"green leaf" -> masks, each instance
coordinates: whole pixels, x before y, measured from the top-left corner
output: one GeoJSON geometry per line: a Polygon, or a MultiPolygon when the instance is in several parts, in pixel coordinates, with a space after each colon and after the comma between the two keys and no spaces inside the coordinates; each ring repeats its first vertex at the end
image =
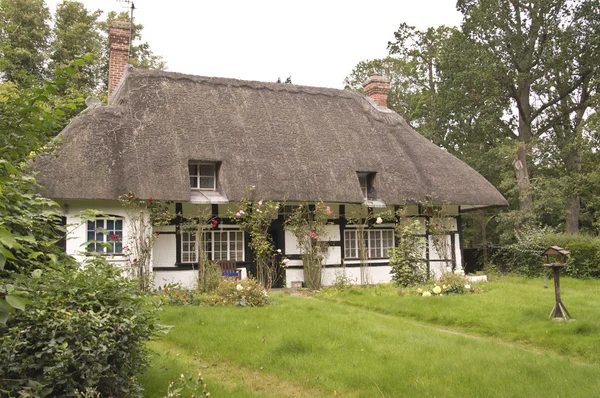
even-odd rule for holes
{"type": "Polygon", "coordinates": [[[41,255],[43,255],[44,254],[40,251],[35,251],[37,252],[33,252],[29,254],[28,258],[31,259],[36,259],[41,255]]]}
{"type": "Polygon", "coordinates": [[[0,270],[3,270],[5,266],[6,262],[6,258],[2,252],[0,252],[0,270]]]}
{"type": "Polygon", "coordinates": [[[16,260],[16,258],[11,251],[4,247],[0,244],[0,253],[2,253],[6,259],[16,260]]]}
{"type": "Polygon", "coordinates": [[[17,242],[17,241],[12,233],[5,228],[4,227],[0,227],[0,244],[1,244],[9,248],[15,248],[19,249],[23,247],[17,242]]]}
{"type": "Polygon", "coordinates": [[[33,278],[37,279],[41,278],[43,271],[40,269],[35,269],[36,270],[32,271],[32,274],[31,274],[33,278]]]}
{"type": "Polygon", "coordinates": [[[4,298],[8,304],[14,308],[19,309],[23,311],[25,310],[26,301],[24,298],[14,295],[8,295],[4,298]]]}
{"type": "Polygon", "coordinates": [[[0,324],[5,325],[10,315],[10,312],[1,305],[4,303],[4,299],[0,299],[0,324]]]}

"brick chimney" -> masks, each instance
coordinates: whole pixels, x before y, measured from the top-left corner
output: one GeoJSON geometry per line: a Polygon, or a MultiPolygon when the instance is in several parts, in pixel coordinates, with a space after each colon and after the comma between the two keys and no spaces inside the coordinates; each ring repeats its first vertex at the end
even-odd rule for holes
{"type": "Polygon", "coordinates": [[[123,21],[114,21],[110,23],[109,34],[110,58],[109,64],[108,97],[110,98],[113,92],[117,86],[129,61],[130,29],[130,23],[123,21]]]}
{"type": "Polygon", "coordinates": [[[387,97],[391,87],[389,79],[378,74],[374,72],[363,84],[364,94],[371,98],[378,106],[385,107],[387,108],[387,97]]]}

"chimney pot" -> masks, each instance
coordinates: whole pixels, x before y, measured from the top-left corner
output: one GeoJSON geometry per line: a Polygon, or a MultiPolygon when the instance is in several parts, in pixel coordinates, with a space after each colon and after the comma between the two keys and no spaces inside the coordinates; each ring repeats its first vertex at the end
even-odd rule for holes
{"type": "Polygon", "coordinates": [[[108,97],[110,98],[113,92],[117,86],[129,61],[130,32],[131,26],[129,22],[123,21],[114,21],[110,23],[109,34],[110,56],[109,66],[108,97]]]}
{"type": "Polygon", "coordinates": [[[391,85],[389,79],[378,74],[374,72],[363,84],[364,94],[371,98],[376,104],[378,106],[387,108],[387,100],[391,85]]]}

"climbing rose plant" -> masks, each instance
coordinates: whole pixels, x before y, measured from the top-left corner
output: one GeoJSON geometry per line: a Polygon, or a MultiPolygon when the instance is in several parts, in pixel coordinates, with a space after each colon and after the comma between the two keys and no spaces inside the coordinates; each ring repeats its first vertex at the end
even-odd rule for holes
{"type": "MultiPolygon", "coordinates": [[[[130,192],[119,197],[119,201],[124,208],[126,213],[127,231],[126,245],[123,246],[123,252],[126,257],[127,266],[131,279],[138,281],[138,287],[141,291],[148,292],[152,289],[152,274],[151,270],[152,250],[159,233],[154,231],[155,227],[169,224],[172,218],[172,214],[168,210],[168,203],[156,201],[151,198],[145,200],[137,198],[134,193],[130,192]]],[[[110,240],[114,240],[111,236],[110,240]]]]}
{"type": "Polygon", "coordinates": [[[327,254],[328,246],[326,227],[328,224],[328,219],[333,217],[331,209],[322,202],[315,203],[314,211],[308,204],[302,204],[295,208],[292,213],[285,222],[286,230],[290,231],[295,237],[297,242],[297,246],[301,249],[304,275],[304,280],[308,288],[315,290],[320,289],[322,282],[322,275],[323,261],[327,254]]]}
{"type": "MultiPolygon", "coordinates": [[[[261,285],[268,289],[272,287],[281,265],[277,260],[278,256],[268,230],[274,219],[277,218],[280,206],[280,202],[266,201],[261,200],[255,201],[244,198],[239,203],[238,209],[230,213],[230,217],[239,225],[242,230],[249,234],[250,240],[248,245],[255,255],[257,269],[257,273],[256,277],[261,285]]],[[[251,194],[253,190],[248,190],[248,198],[251,194]]]]}

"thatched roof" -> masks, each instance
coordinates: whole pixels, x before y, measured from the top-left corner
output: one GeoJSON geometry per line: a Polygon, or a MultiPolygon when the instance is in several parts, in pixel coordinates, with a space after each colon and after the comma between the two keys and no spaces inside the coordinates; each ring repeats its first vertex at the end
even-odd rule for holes
{"type": "Polygon", "coordinates": [[[357,172],[377,172],[377,193],[386,204],[393,205],[421,199],[428,195],[454,205],[503,206],[508,203],[497,190],[477,172],[458,159],[433,144],[416,132],[396,113],[377,107],[361,93],[334,89],[194,76],[168,72],[129,68],[111,104],[85,111],[63,130],[60,137],[66,141],[56,157],[47,157],[38,161],[37,167],[42,173],[38,181],[47,188],[45,195],[57,199],[114,199],[130,190],[140,197],[179,201],[190,201],[188,161],[219,161],[219,190],[232,202],[244,197],[249,186],[255,186],[255,198],[276,200],[363,203],[357,172]]]}

